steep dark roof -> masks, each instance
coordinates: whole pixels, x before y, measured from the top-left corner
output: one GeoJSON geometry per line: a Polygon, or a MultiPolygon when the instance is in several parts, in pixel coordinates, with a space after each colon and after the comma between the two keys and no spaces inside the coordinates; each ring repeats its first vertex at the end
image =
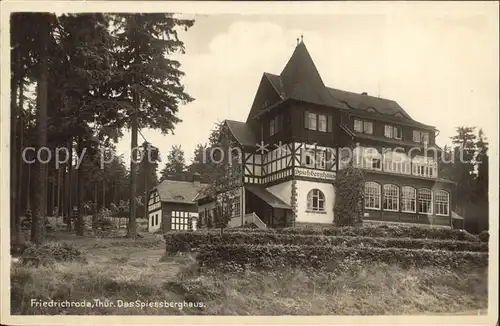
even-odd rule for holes
{"type": "Polygon", "coordinates": [[[256,146],[256,139],[249,125],[243,122],[231,120],[224,120],[229,129],[231,133],[238,142],[239,143],[244,146],[256,146]]]}
{"type": "Polygon", "coordinates": [[[155,188],[159,192],[160,201],[165,202],[183,203],[190,204],[195,204],[194,200],[196,196],[201,189],[207,185],[203,184],[184,181],[164,180],[155,188]]]}
{"type": "Polygon", "coordinates": [[[283,70],[280,75],[268,73],[264,73],[264,77],[271,83],[274,89],[281,99],[287,98],[309,102],[354,112],[355,113],[365,113],[369,115],[391,121],[404,123],[405,122],[413,126],[420,126],[426,128],[433,128],[432,126],[426,125],[412,119],[410,115],[396,102],[392,100],[335,89],[325,86],[304,43],[300,42],[295,49],[290,59],[283,70]]]}

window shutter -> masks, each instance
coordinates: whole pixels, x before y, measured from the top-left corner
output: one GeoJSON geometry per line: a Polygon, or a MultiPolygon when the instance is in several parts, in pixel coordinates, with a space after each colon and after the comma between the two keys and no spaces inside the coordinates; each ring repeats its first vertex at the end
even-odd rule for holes
{"type": "Polygon", "coordinates": [[[332,132],[333,128],[333,120],[331,115],[328,115],[327,126],[327,130],[328,132],[332,132]]]}
{"type": "Polygon", "coordinates": [[[306,129],[309,129],[309,111],[305,111],[304,120],[304,125],[306,129]]]}

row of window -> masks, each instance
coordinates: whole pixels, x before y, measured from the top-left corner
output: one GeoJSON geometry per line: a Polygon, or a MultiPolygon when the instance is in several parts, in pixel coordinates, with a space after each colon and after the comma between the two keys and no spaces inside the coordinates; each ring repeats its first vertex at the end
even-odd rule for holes
{"type": "Polygon", "coordinates": [[[375,182],[365,182],[365,209],[371,209],[389,211],[413,213],[432,214],[448,216],[450,213],[450,196],[448,192],[443,190],[437,190],[433,192],[431,189],[425,188],[418,189],[418,197],[416,188],[409,186],[404,186],[400,189],[397,185],[391,184],[385,184],[383,187],[383,199],[382,196],[382,189],[381,185],[375,182]]]}
{"type": "MultiPolygon", "coordinates": [[[[375,182],[366,182],[364,189],[364,201],[365,209],[373,209],[380,210],[382,206],[384,211],[402,212],[409,213],[417,213],[418,207],[418,213],[425,214],[433,214],[433,206],[436,215],[448,216],[450,213],[450,196],[448,192],[443,190],[438,190],[434,192],[434,199],[432,190],[425,188],[418,189],[418,199],[416,188],[409,186],[402,186],[400,194],[400,189],[397,185],[391,184],[385,184],[383,187],[383,203],[381,193],[381,185],[375,182]]],[[[312,189],[307,196],[307,211],[320,212],[325,211],[325,197],[322,191],[318,189],[312,189]]]]}
{"type": "MultiPolygon", "coordinates": [[[[354,131],[356,132],[368,134],[373,134],[373,122],[365,120],[358,119],[354,119],[354,131]]],[[[390,125],[385,125],[384,132],[384,136],[388,138],[392,138],[398,140],[402,140],[402,128],[398,126],[390,125]]],[[[420,143],[429,143],[429,133],[424,131],[414,130],[413,133],[413,142],[420,143]]]]}
{"type": "Polygon", "coordinates": [[[405,153],[391,151],[383,154],[379,153],[377,149],[371,148],[357,147],[354,151],[354,165],[359,168],[382,171],[396,173],[428,177],[437,177],[438,166],[436,161],[431,158],[422,156],[416,156],[413,158],[408,157],[405,153]]]}

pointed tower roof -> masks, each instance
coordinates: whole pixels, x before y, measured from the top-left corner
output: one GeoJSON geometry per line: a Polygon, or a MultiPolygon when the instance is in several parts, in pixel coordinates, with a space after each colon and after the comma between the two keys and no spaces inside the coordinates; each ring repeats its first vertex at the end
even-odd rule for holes
{"type": "Polygon", "coordinates": [[[282,86],[286,97],[324,105],[329,105],[336,104],[342,107],[344,106],[340,103],[331,103],[336,101],[332,98],[324,84],[322,79],[306,47],[305,43],[301,40],[297,45],[291,57],[280,75],[282,86]]]}

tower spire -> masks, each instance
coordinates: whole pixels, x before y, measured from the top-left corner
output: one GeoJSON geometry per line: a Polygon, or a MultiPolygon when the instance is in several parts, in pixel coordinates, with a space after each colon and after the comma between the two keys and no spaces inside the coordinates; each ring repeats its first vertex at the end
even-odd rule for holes
{"type": "Polygon", "coordinates": [[[303,35],[301,33],[301,41],[303,44],[303,35]]]}

